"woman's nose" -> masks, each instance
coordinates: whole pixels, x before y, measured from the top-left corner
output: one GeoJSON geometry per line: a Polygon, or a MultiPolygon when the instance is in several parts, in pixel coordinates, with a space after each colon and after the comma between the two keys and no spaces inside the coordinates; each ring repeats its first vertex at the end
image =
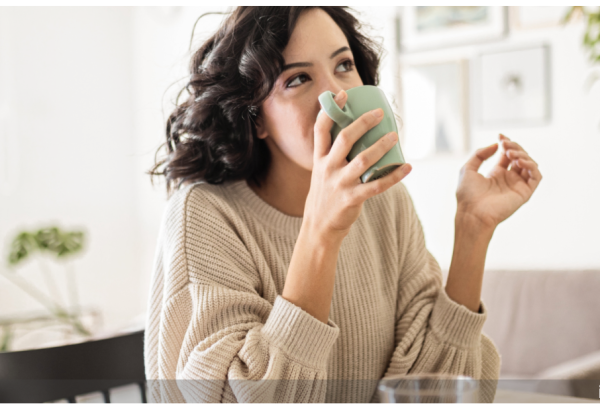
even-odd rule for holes
{"type": "Polygon", "coordinates": [[[345,89],[343,85],[344,83],[340,81],[336,75],[329,72],[325,73],[319,77],[320,84],[319,87],[319,95],[326,91],[330,91],[336,95],[341,91],[345,89]]]}
{"type": "Polygon", "coordinates": [[[331,91],[334,95],[334,96],[338,94],[339,92],[343,90],[343,88],[338,86],[333,87],[331,86],[328,87],[319,92],[319,95],[326,91],[331,91]]]}

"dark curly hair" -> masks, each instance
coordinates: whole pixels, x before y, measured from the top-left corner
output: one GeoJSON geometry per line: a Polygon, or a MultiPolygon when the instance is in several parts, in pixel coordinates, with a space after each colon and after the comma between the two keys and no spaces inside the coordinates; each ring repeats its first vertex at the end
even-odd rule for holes
{"type": "MultiPolygon", "coordinates": [[[[310,7],[288,7],[262,6],[258,7],[237,7],[223,22],[217,32],[194,53],[191,59],[189,80],[183,89],[189,94],[186,100],[175,108],[167,120],[166,129],[166,142],[158,149],[167,148],[167,155],[148,171],[152,178],[165,175],[168,194],[182,185],[199,181],[218,184],[231,180],[249,179],[259,186],[267,174],[271,159],[270,152],[264,140],[258,139],[253,118],[257,115],[260,107],[271,91],[285,63],[282,52],[287,45],[295,25],[301,13],[310,7]]],[[[361,33],[361,23],[344,7],[320,7],[335,21],[345,35],[353,54],[357,71],[365,85],[377,85],[382,46],[361,33]]]]}

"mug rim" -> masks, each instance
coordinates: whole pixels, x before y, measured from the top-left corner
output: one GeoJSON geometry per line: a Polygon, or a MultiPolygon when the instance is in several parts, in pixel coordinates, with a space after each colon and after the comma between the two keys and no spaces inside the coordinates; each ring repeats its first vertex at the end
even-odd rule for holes
{"type": "Polygon", "coordinates": [[[407,380],[411,380],[425,378],[445,379],[462,380],[471,380],[475,381],[475,379],[469,376],[463,375],[454,375],[446,373],[417,373],[413,374],[401,375],[402,374],[386,376],[380,379],[381,381],[386,380],[396,380],[400,379],[407,380]]]}
{"type": "Polygon", "coordinates": [[[405,394],[409,394],[418,389],[420,395],[424,395],[426,396],[433,395],[448,394],[456,391],[456,389],[452,387],[432,388],[422,388],[424,389],[402,386],[392,386],[381,382],[390,381],[407,381],[409,382],[422,379],[453,380],[459,382],[462,386],[460,390],[464,392],[478,391],[478,385],[477,380],[469,376],[463,375],[442,374],[430,373],[422,373],[420,374],[398,375],[393,375],[382,378],[378,384],[378,390],[384,392],[392,391],[396,393],[405,394]]]}

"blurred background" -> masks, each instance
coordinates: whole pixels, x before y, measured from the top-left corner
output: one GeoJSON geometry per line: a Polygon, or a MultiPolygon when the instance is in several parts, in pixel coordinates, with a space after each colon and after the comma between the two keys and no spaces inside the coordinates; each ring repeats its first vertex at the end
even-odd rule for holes
{"type": "MultiPolygon", "coordinates": [[[[201,14],[229,11],[224,7],[1,7],[0,12],[0,237],[1,245],[0,324],[4,349],[24,349],[87,335],[83,332],[68,333],[79,326],[95,335],[143,325],[159,225],[167,198],[163,181],[153,186],[145,172],[153,163],[156,150],[164,140],[165,121],[186,78],[190,49],[195,50],[219,25],[224,16],[211,13],[199,20],[191,42],[193,25],[201,14]]],[[[445,271],[449,266],[453,249],[455,194],[459,170],[473,150],[496,142],[500,132],[521,144],[538,164],[545,178],[531,200],[497,229],[487,255],[486,276],[496,271],[575,271],[600,269],[600,94],[597,28],[588,21],[597,8],[572,9],[568,7],[354,7],[355,14],[368,25],[364,30],[383,41],[385,52],[381,73],[381,85],[402,118],[401,146],[414,169],[405,181],[423,224],[428,247],[445,271]]],[[[497,159],[495,155],[480,171],[485,173],[497,159]]]]}

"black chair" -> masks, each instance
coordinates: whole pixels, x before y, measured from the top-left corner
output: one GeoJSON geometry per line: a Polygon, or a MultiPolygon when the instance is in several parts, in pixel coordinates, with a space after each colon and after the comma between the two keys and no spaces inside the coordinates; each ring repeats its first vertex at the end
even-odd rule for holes
{"type": "Polygon", "coordinates": [[[106,402],[110,402],[109,389],[130,384],[137,384],[140,388],[142,402],[146,402],[146,388],[143,350],[144,330],[101,340],[96,340],[70,345],[34,350],[0,353],[0,402],[44,402],[65,399],[75,403],[75,396],[101,391],[106,402]]]}

